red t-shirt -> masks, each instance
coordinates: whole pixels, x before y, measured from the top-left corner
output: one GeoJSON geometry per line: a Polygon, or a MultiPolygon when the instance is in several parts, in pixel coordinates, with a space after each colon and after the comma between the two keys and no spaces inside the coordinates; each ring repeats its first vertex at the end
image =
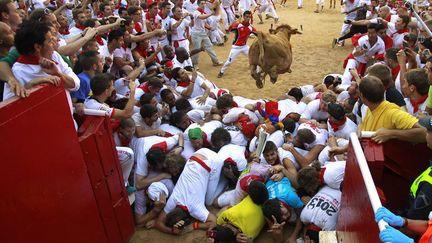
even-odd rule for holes
{"type": "Polygon", "coordinates": [[[256,33],[256,29],[250,25],[248,25],[246,26],[242,21],[241,23],[237,23],[231,26],[231,30],[229,30],[235,33],[235,34],[233,42],[233,45],[239,46],[243,46],[246,45],[247,41],[248,38],[251,33],[256,33]]]}

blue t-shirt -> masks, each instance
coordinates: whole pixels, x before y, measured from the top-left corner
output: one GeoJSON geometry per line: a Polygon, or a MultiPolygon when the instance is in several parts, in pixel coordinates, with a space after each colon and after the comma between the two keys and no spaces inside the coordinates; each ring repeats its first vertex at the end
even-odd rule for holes
{"type": "Polygon", "coordinates": [[[266,186],[268,190],[269,195],[269,199],[273,199],[275,198],[281,201],[294,208],[302,208],[304,205],[300,198],[298,196],[294,191],[292,187],[290,182],[287,177],[284,177],[283,179],[277,182],[274,181],[270,179],[267,181],[266,186]]]}
{"type": "Polygon", "coordinates": [[[90,81],[91,77],[86,73],[85,72],[81,72],[81,73],[77,75],[80,80],[80,86],[79,90],[75,91],[76,92],[71,92],[71,97],[74,98],[78,99],[78,101],[80,101],[84,102],[85,99],[89,97],[90,91],[90,81]]]}

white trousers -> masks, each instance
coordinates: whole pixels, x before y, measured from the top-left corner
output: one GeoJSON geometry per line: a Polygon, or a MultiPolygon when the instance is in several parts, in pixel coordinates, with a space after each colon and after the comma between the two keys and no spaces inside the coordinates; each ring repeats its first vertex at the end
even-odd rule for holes
{"type": "Polygon", "coordinates": [[[233,45],[230,51],[229,56],[227,60],[222,67],[220,72],[224,73],[225,71],[232,63],[237,57],[239,54],[243,54],[247,56],[249,51],[249,47],[248,45],[240,46],[233,45]]]}
{"type": "Polygon", "coordinates": [[[125,186],[127,185],[129,177],[130,174],[134,164],[134,154],[133,150],[127,147],[116,147],[117,152],[121,168],[125,186]]]}
{"type": "Polygon", "coordinates": [[[347,85],[349,86],[351,84],[352,76],[350,72],[348,71],[352,68],[357,69],[359,62],[354,59],[349,59],[346,66],[345,70],[342,77],[342,85],[347,85]]]}

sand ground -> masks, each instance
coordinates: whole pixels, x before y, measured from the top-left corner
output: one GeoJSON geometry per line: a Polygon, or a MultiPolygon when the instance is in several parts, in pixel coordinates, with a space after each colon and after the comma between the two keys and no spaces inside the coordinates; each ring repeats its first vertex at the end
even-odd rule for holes
{"type": "MultiPolygon", "coordinates": [[[[344,47],[331,48],[331,40],[339,35],[343,19],[339,3],[335,9],[330,9],[328,0],[323,12],[318,14],[314,13],[315,1],[304,1],[304,9],[297,9],[297,1],[287,1],[286,9],[276,4],[280,24],[287,24],[299,29],[302,24],[303,34],[292,36],[291,40],[293,55],[292,73],[280,75],[277,83],[273,84],[267,79],[263,89],[257,89],[254,81],[249,74],[247,56],[240,56],[230,67],[222,78],[216,78],[220,68],[212,67],[210,59],[206,53],[201,53],[199,64],[200,70],[209,79],[221,87],[229,89],[233,94],[251,98],[275,98],[286,92],[293,87],[305,84],[320,83],[327,73],[343,73],[342,64],[343,60],[352,49],[351,42],[347,41],[344,47]]],[[[134,243],[143,242],[168,242],[172,243],[183,242],[205,242],[205,232],[197,231],[181,236],[173,236],[161,233],[155,230],[138,228],[130,241],[134,243]]],[[[232,38],[230,33],[228,42],[222,47],[214,47],[220,60],[225,61],[229,54],[232,38]]],[[[263,231],[255,242],[272,242],[269,233],[263,231]]],[[[273,20],[268,19],[263,25],[254,24],[256,29],[267,32],[273,20]]],[[[285,233],[288,236],[293,227],[288,227],[285,233]]],[[[252,43],[255,39],[249,39],[248,44],[252,43]]],[[[258,18],[255,14],[254,19],[258,23],[258,18]]],[[[215,214],[217,210],[212,210],[215,214]]]]}

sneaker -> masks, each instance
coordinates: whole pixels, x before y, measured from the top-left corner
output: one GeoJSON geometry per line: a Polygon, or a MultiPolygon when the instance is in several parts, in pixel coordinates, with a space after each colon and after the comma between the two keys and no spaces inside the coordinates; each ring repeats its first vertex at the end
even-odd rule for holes
{"type": "Polygon", "coordinates": [[[265,22],[261,21],[257,24],[263,24],[265,22]]]}
{"type": "Polygon", "coordinates": [[[302,9],[302,7],[300,6],[298,6],[297,9],[302,9]]]}
{"type": "Polygon", "coordinates": [[[334,48],[337,43],[337,39],[335,37],[332,42],[332,48],[334,48]]]}
{"type": "Polygon", "coordinates": [[[347,24],[351,24],[352,22],[352,20],[344,20],[344,23],[347,24]]]}
{"type": "Polygon", "coordinates": [[[214,63],[213,62],[213,66],[221,66],[223,63],[219,61],[220,62],[214,63]]]}
{"type": "Polygon", "coordinates": [[[266,15],[265,19],[267,19],[271,18],[270,15],[266,15]]]}
{"type": "Polygon", "coordinates": [[[227,42],[228,40],[228,38],[225,34],[224,38],[224,42],[227,42]]]}
{"type": "Polygon", "coordinates": [[[279,19],[277,18],[275,18],[274,21],[275,24],[277,24],[279,19]]]}
{"type": "Polygon", "coordinates": [[[317,10],[315,10],[314,13],[319,13],[319,11],[317,10]]]}
{"type": "Polygon", "coordinates": [[[219,78],[223,77],[224,73],[220,72],[219,72],[217,77],[219,78]]]}

